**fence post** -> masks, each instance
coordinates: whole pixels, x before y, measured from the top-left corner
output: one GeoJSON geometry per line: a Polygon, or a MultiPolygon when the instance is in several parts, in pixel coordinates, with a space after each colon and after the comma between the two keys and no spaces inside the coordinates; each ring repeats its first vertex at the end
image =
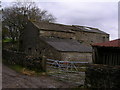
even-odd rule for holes
{"type": "Polygon", "coordinates": [[[46,71],[46,57],[44,55],[42,58],[42,69],[45,73],[46,71]]]}

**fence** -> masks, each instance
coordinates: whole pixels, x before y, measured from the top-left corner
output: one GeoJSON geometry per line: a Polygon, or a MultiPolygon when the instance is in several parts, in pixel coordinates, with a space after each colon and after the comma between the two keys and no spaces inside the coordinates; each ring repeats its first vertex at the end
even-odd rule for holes
{"type": "Polygon", "coordinates": [[[49,67],[56,68],[58,68],[60,70],[70,72],[79,72],[79,68],[85,68],[83,66],[88,64],[88,62],[84,62],[74,61],[62,61],[50,59],[47,59],[47,65],[49,65],[49,67]]]}

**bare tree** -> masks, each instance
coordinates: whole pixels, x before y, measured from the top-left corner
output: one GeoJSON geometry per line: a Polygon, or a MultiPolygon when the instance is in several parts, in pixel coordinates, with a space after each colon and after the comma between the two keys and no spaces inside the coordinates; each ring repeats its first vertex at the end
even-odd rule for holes
{"type": "Polygon", "coordinates": [[[10,31],[8,31],[14,43],[15,40],[19,40],[20,33],[21,35],[22,33],[22,29],[23,31],[24,26],[26,23],[26,18],[31,20],[38,21],[54,22],[55,22],[55,18],[56,19],[53,15],[48,13],[46,10],[42,10],[39,8],[38,7],[35,3],[36,2],[18,2],[20,1],[13,3],[14,4],[10,7],[5,8],[2,10],[3,14],[3,15],[2,19],[4,23],[3,26],[4,28],[8,28],[6,29],[10,31]]]}

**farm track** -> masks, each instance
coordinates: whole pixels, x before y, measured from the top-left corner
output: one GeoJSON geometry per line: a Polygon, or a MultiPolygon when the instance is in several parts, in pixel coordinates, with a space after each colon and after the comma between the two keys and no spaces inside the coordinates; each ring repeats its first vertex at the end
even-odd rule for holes
{"type": "Polygon", "coordinates": [[[71,83],[73,87],[74,86],[76,87],[83,86],[84,86],[85,76],[85,72],[65,72],[64,70],[62,71],[58,69],[54,68],[48,68],[48,72],[50,72],[48,74],[53,77],[54,77],[55,80],[59,80],[64,82],[67,83],[71,83]]]}
{"type": "Polygon", "coordinates": [[[4,65],[2,67],[2,88],[68,88],[75,87],[69,83],[67,83],[57,80],[53,79],[55,78],[51,76],[32,76],[24,75],[20,73],[16,72],[13,70],[4,65]]]}

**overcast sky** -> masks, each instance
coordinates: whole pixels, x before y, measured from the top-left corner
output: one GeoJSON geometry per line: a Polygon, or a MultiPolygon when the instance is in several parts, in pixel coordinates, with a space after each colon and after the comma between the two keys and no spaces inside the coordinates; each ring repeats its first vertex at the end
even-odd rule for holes
{"type": "MultiPolygon", "coordinates": [[[[50,13],[54,15],[57,19],[57,23],[73,25],[78,25],[94,27],[106,32],[110,34],[110,38],[111,40],[119,38],[118,37],[118,2],[97,2],[93,1],[95,2],[37,2],[38,6],[42,9],[44,9],[48,11],[50,13]]],[[[4,5],[4,6],[9,5],[7,4],[5,5],[5,2],[4,5]]]]}

